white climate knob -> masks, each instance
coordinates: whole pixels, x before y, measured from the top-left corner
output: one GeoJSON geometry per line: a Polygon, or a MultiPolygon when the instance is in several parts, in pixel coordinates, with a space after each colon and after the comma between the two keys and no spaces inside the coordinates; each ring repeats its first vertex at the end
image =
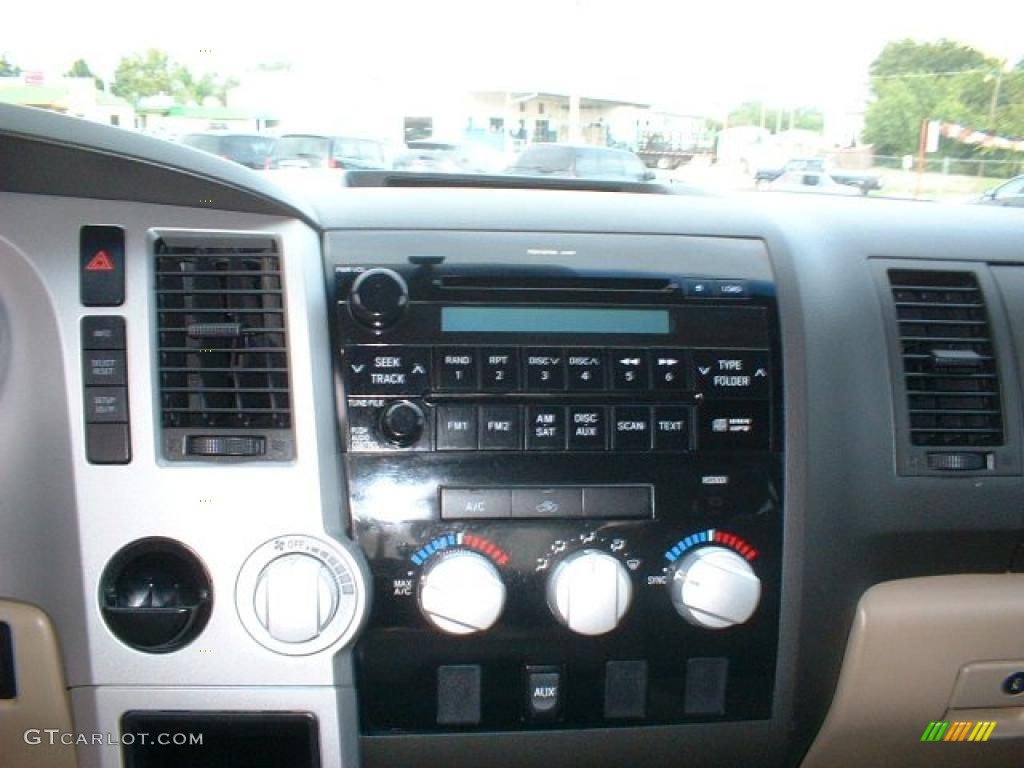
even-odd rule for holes
{"type": "Polygon", "coordinates": [[[339,592],[334,576],[323,561],[310,555],[296,553],[283,556],[272,561],[264,568],[257,581],[254,602],[257,619],[274,639],[287,643],[303,643],[317,638],[334,616],[338,606],[339,592]]]}
{"type": "Polygon", "coordinates": [[[462,635],[487,630],[497,621],[504,607],[506,592],[505,586],[495,566],[484,556],[465,550],[457,550],[439,558],[429,565],[421,580],[419,602],[422,613],[434,626],[445,632],[462,635]]]}
{"type": "Polygon", "coordinates": [[[722,629],[746,622],[753,614],[759,602],[762,584],[746,560],[731,550],[715,545],[691,551],[680,560],[669,584],[672,602],[677,612],[691,624],[708,629],[722,629]]]}
{"type": "Polygon", "coordinates": [[[560,562],[550,575],[547,585],[547,600],[550,610],[560,622],[574,632],[585,635],[601,635],[611,631],[618,625],[630,604],[632,596],[632,583],[628,572],[620,561],[611,555],[595,550],[581,550],[570,555],[560,562]]]}

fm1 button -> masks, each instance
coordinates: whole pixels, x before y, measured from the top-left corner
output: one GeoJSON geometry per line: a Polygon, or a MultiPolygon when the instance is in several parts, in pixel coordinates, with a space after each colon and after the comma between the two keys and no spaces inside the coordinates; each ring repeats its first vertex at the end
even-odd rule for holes
{"type": "Polygon", "coordinates": [[[478,446],[477,425],[477,410],[471,406],[442,406],[437,409],[436,436],[438,450],[476,450],[478,446]]]}
{"type": "Polygon", "coordinates": [[[556,667],[543,667],[527,666],[526,671],[527,712],[531,720],[540,721],[552,721],[560,718],[562,707],[562,677],[561,670],[556,667]]]}

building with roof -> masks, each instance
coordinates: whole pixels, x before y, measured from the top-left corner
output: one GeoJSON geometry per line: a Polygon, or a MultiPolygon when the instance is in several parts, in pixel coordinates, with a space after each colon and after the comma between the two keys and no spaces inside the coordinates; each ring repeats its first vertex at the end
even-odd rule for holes
{"type": "Polygon", "coordinates": [[[123,99],[96,87],[96,81],[90,77],[79,78],[69,77],[46,79],[33,72],[26,76],[0,78],[0,103],[40,108],[115,126],[134,127],[135,111],[131,104],[123,99]]]}

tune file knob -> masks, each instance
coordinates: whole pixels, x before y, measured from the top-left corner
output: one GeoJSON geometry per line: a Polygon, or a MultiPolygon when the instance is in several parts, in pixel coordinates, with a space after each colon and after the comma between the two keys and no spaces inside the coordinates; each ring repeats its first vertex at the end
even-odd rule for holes
{"type": "Polygon", "coordinates": [[[618,559],[602,551],[586,549],[571,554],[559,563],[552,572],[547,583],[547,600],[550,610],[563,625],[579,634],[594,636],[608,633],[617,626],[630,605],[632,597],[632,584],[628,571],[618,559]]]}
{"type": "Polygon", "coordinates": [[[717,546],[709,546],[690,551],[679,561],[669,582],[672,603],[678,613],[693,625],[709,629],[723,629],[749,621],[758,604],[761,592],[761,582],[745,559],[732,550],[717,546]]]}

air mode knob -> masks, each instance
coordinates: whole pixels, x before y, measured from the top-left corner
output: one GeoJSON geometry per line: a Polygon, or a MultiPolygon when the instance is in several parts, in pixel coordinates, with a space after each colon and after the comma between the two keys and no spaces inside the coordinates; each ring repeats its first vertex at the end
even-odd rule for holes
{"type": "Polygon", "coordinates": [[[376,330],[383,330],[395,325],[408,305],[408,287],[404,279],[395,271],[382,268],[374,268],[363,272],[357,277],[350,289],[349,304],[351,313],[358,322],[376,330]]]}
{"type": "Polygon", "coordinates": [[[722,629],[747,622],[753,614],[759,602],[762,583],[745,559],[733,551],[720,546],[710,546],[691,551],[680,560],[669,583],[672,602],[678,613],[691,624],[708,629],[722,629]]]}
{"type": "Polygon", "coordinates": [[[466,550],[456,550],[440,557],[429,565],[421,579],[419,595],[420,608],[423,614],[435,627],[450,634],[465,635],[489,629],[497,621],[503,610],[506,597],[506,588],[496,567],[485,556],[466,550]]]}
{"type": "Polygon", "coordinates": [[[573,553],[560,562],[550,575],[547,585],[547,600],[550,610],[563,625],[579,634],[591,636],[601,635],[611,631],[618,625],[632,600],[632,584],[628,571],[618,559],[601,551],[588,549],[573,553]]]}

